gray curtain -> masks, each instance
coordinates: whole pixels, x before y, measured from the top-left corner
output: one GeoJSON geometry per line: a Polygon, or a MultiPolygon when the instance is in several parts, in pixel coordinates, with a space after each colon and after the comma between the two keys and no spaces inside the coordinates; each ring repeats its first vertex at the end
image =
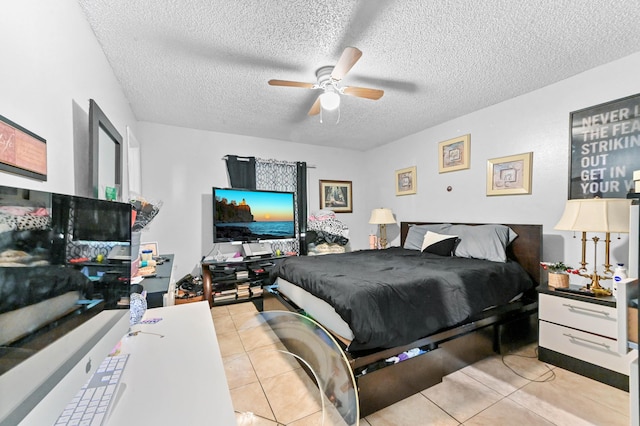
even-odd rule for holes
{"type": "Polygon", "coordinates": [[[226,160],[230,186],[231,188],[256,189],[256,161],[255,157],[240,157],[233,155],[227,155],[226,160]]]}
{"type": "Polygon", "coordinates": [[[302,218],[303,219],[298,221],[298,226],[300,249],[299,254],[306,256],[307,252],[306,233],[307,223],[306,219],[308,215],[307,208],[307,167],[306,162],[296,162],[297,174],[296,199],[299,200],[297,207],[298,218],[302,218]]]}

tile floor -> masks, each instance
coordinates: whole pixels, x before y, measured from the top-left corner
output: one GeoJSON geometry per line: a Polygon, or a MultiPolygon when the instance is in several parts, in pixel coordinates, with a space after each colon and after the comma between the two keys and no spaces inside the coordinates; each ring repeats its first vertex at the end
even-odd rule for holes
{"type": "MultiPolygon", "coordinates": [[[[629,425],[628,393],[556,367],[537,361],[535,345],[530,345],[513,355],[491,357],[446,376],[441,383],[359,420],[363,426],[394,425],[580,425],[629,425]]],[[[249,326],[256,310],[252,302],[212,308],[212,314],[238,425],[291,425],[295,426],[320,425],[322,417],[317,389],[293,358],[285,357],[273,350],[282,347],[274,336],[249,326]]],[[[324,424],[341,424],[332,418],[324,424]]]]}

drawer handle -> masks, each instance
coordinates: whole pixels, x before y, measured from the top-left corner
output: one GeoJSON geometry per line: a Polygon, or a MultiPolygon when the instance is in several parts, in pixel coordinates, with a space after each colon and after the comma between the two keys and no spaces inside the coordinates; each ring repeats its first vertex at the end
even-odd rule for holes
{"type": "Polygon", "coordinates": [[[610,316],[610,312],[605,311],[601,310],[587,308],[585,307],[572,305],[570,304],[564,304],[562,305],[572,310],[580,310],[598,314],[606,316],[610,316]]]}
{"type": "Polygon", "coordinates": [[[598,342],[572,335],[567,333],[563,333],[564,336],[574,340],[576,340],[580,341],[605,348],[606,350],[610,350],[610,345],[607,344],[602,342],[598,342]]]}

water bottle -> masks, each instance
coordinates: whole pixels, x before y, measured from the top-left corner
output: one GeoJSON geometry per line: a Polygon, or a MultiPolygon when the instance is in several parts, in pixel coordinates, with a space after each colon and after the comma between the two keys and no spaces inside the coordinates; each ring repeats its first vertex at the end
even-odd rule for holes
{"type": "Polygon", "coordinates": [[[616,267],[614,270],[612,289],[612,293],[614,297],[617,297],[617,291],[619,283],[624,279],[627,278],[626,269],[623,263],[617,263],[616,267]]]}

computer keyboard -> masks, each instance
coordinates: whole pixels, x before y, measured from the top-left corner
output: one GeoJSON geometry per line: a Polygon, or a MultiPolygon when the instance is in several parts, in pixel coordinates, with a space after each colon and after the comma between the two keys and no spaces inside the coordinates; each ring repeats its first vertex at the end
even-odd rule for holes
{"type": "Polygon", "coordinates": [[[121,354],[113,356],[106,357],[93,375],[74,397],[65,408],[54,425],[101,425],[105,418],[111,405],[128,358],[128,354],[121,354]]]}

